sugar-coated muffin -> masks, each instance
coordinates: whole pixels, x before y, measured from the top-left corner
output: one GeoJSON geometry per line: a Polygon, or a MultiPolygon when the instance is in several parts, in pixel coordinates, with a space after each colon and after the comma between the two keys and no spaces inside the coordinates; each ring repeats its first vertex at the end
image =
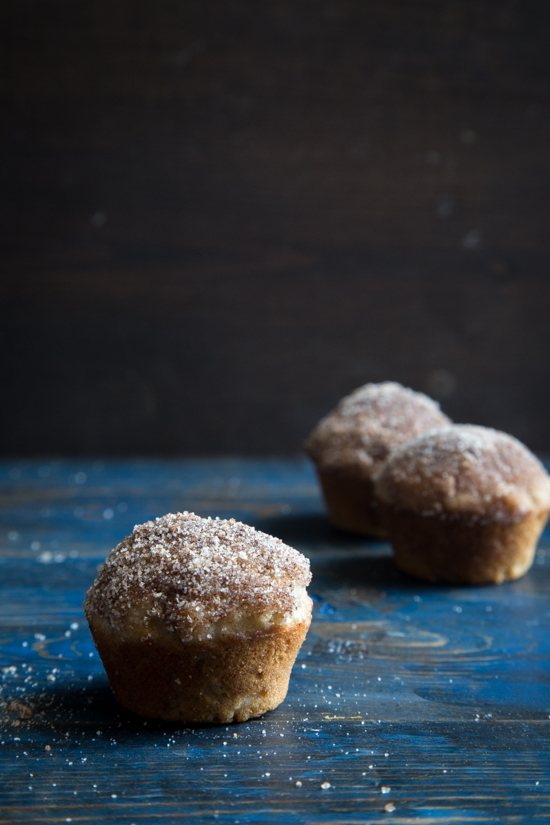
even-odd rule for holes
{"type": "Polygon", "coordinates": [[[404,387],[393,381],[377,384],[366,384],[341,400],[336,409],[320,421],[303,446],[315,464],[324,495],[330,521],[337,527],[352,532],[385,538],[387,534],[380,517],[380,510],[374,488],[374,481],[391,451],[427,430],[450,424],[450,419],[442,413],[437,403],[425,395],[404,387]]]}
{"type": "Polygon", "coordinates": [[[133,533],[111,552],[86,597],[84,609],[95,642],[116,697],[122,705],[143,716],[188,723],[226,723],[254,718],[279,705],[286,697],[291,669],[310,624],[312,603],[305,589],[311,578],[308,559],[279,540],[234,520],[207,519],[185,512],[165,516],[135,527],[133,533]]]}
{"type": "Polygon", "coordinates": [[[524,445],[510,435],[481,426],[456,425],[425,433],[392,453],[377,480],[376,489],[384,511],[397,565],[406,572],[431,581],[474,584],[497,583],[518,578],[532,565],[537,542],[550,512],[550,478],[541,463],[524,445]]]}

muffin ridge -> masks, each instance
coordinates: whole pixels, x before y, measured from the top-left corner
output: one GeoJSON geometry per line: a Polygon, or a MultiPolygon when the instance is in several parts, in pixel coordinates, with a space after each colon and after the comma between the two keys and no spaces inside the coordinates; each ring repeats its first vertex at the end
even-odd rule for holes
{"type": "Polygon", "coordinates": [[[281,541],[233,519],[204,519],[186,511],[164,516],[140,525],[111,552],[86,597],[85,611],[88,618],[93,616],[121,632],[142,626],[141,633],[153,633],[156,626],[175,634],[182,640],[212,636],[223,624],[235,631],[240,623],[250,630],[250,617],[260,615],[267,624],[281,624],[301,610],[305,589],[311,578],[307,559],[281,541]]]}
{"type": "Polygon", "coordinates": [[[489,513],[491,520],[518,522],[534,509],[550,508],[550,479],[540,461],[518,440],[512,436],[494,429],[475,425],[453,425],[428,431],[396,449],[389,458],[376,483],[377,496],[386,504],[395,505],[404,510],[419,511],[426,515],[448,514],[464,515],[479,520],[489,513]]]}
{"type": "Polygon", "coordinates": [[[442,412],[438,403],[424,394],[404,387],[396,382],[366,383],[341,400],[336,407],[319,422],[306,441],[304,448],[320,469],[345,470],[360,477],[371,478],[379,471],[391,450],[428,429],[450,423],[450,419],[442,412]]]}

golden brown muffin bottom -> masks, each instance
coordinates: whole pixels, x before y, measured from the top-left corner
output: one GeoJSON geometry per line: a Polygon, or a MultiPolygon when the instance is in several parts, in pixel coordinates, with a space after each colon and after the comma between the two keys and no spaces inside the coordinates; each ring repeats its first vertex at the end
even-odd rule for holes
{"type": "Polygon", "coordinates": [[[407,511],[387,512],[387,524],[397,566],[402,570],[419,578],[435,582],[459,584],[493,584],[518,578],[528,571],[533,561],[537,542],[548,517],[547,511],[530,515],[520,522],[510,523],[497,522],[481,523],[462,517],[427,516],[407,511]]]}
{"type": "Polygon", "coordinates": [[[346,531],[385,539],[388,534],[382,523],[379,504],[374,492],[374,485],[373,480],[349,476],[339,471],[334,471],[317,469],[318,475],[323,492],[328,513],[329,519],[334,526],[346,531]]]}
{"type": "Polygon", "coordinates": [[[291,669],[309,626],[310,620],[287,627],[280,626],[245,637],[237,637],[209,642],[171,642],[167,644],[159,640],[122,641],[101,629],[91,627],[92,634],[117,700],[128,709],[142,716],[186,723],[218,723],[241,722],[275,708],[283,701],[287,693],[291,669]]]}

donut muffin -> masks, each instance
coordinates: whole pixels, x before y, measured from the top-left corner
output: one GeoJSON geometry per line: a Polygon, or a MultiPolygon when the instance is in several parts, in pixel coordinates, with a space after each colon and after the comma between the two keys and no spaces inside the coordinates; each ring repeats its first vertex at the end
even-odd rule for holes
{"type": "Polygon", "coordinates": [[[376,490],[382,505],[397,564],[405,572],[430,581],[472,584],[498,583],[520,577],[532,564],[537,542],[550,512],[550,478],[542,465],[526,447],[510,435],[480,426],[458,425],[432,431],[420,436],[392,453],[377,480],[376,490]]]}
{"type": "Polygon", "coordinates": [[[450,424],[450,419],[442,413],[437,403],[425,395],[406,388],[395,382],[386,382],[379,384],[366,384],[341,400],[336,409],[320,421],[305,443],[304,448],[315,464],[324,495],[330,521],[337,527],[352,532],[385,538],[387,534],[381,521],[377,498],[374,489],[374,482],[390,452],[407,441],[430,429],[450,424]]]}
{"type": "Polygon", "coordinates": [[[204,519],[187,512],[165,516],[135,527],[133,533],[111,552],[86,597],[83,609],[117,700],[127,708],[143,716],[188,723],[226,723],[254,718],[279,705],[286,697],[291,669],[310,624],[312,603],[305,589],[311,578],[308,559],[279,540],[234,520],[204,519]]]}

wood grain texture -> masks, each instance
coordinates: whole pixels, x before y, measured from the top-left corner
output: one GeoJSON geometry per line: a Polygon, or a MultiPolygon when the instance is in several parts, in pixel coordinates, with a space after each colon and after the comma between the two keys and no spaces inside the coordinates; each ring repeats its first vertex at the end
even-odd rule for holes
{"type": "Polygon", "coordinates": [[[536,449],[550,449],[547,409],[550,366],[549,299],[549,106],[548,5],[540,0],[417,2],[279,0],[265,5],[246,0],[199,2],[99,0],[81,2],[22,0],[0,9],[2,160],[0,320],[4,398],[0,410],[0,450],[5,454],[294,453],[311,427],[345,393],[368,380],[396,379],[439,396],[452,417],[507,429],[536,449]]]}
{"type": "Polygon", "coordinates": [[[549,535],[543,537],[532,572],[513,584],[479,588],[442,588],[415,581],[396,571],[387,545],[352,538],[328,528],[311,468],[301,461],[191,461],[0,463],[0,611],[1,745],[0,823],[181,823],[185,822],[362,824],[367,823],[533,823],[550,819],[550,610],[549,535]],[[83,618],[82,599],[107,551],[138,522],[177,507],[192,508],[205,515],[237,516],[294,544],[310,556],[314,576],[310,590],[315,602],[313,625],[294,669],[287,701],[276,710],[244,725],[187,728],[142,721],[119,707],[113,698],[83,618]]]}

